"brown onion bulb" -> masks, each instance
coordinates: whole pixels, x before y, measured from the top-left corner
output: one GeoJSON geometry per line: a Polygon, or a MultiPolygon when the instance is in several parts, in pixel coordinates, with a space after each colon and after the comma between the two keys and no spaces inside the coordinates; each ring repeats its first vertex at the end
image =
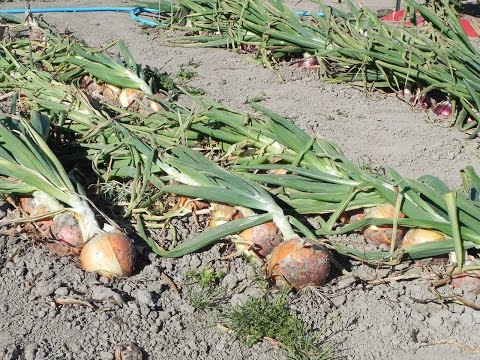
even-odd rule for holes
{"type": "MultiPolygon", "coordinates": [[[[21,197],[18,201],[19,208],[23,210],[27,215],[33,217],[37,217],[45,215],[49,213],[50,211],[46,206],[42,205],[36,205],[34,198],[30,197],[21,197]]],[[[43,230],[47,230],[53,225],[53,220],[50,216],[46,218],[35,222],[43,230]]]]}
{"type": "Polygon", "coordinates": [[[102,92],[102,96],[112,101],[117,101],[119,98],[120,94],[122,90],[119,88],[115,86],[108,84],[106,84],[103,89],[102,92]]]}
{"type": "Polygon", "coordinates": [[[272,222],[259,225],[243,231],[240,235],[243,242],[241,243],[237,243],[237,248],[248,255],[250,251],[263,258],[270,254],[276,246],[282,242],[282,236],[277,226],[272,222]]]}
{"type": "Polygon", "coordinates": [[[137,89],[126,88],[121,90],[119,97],[119,101],[122,107],[127,108],[137,101],[141,101],[143,98],[143,92],[137,89]]]}
{"type": "Polygon", "coordinates": [[[442,241],[446,239],[446,236],[442,233],[436,231],[423,229],[410,229],[405,235],[402,241],[402,247],[407,247],[428,242],[437,241],[442,241]]]}
{"type": "Polygon", "coordinates": [[[190,197],[181,196],[180,198],[179,196],[177,203],[177,207],[180,207],[185,208],[191,211],[193,211],[205,209],[209,207],[210,205],[208,202],[189,198],[190,197]]]}
{"type": "Polygon", "coordinates": [[[363,209],[354,209],[356,210],[351,210],[345,211],[339,216],[339,220],[341,224],[351,224],[359,221],[365,218],[365,214],[363,209]]]}
{"type": "Polygon", "coordinates": [[[218,204],[212,204],[212,209],[210,218],[208,226],[209,228],[213,228],[223,224],[230,221],[239,219],[243,218],[243,214],[239,210],[234,207],[226,205],[218,204]]]}
{"type": "MultiPolygon", "coordinates": [[[[367,241],[374,244],[378,246],[382,244],[390,245],[392,240],[393,234],[393,227],[390,225],[384,225],[380,226],[372,225],[364,230],[363,234],[367,241]]],[[[395,207],[390,204],[380,204],[375,207],[368,210],[364,218],[378,218],[393,219],[395,215],[395,207]]],[[[396,239],[401,240],[405,232],[405,228],[399,227],[397,229],[396,239]]],[[[400,219],[404,218],[404,214],[399,211],[398,218],[400,219]]]]}
{"type": "Polygon", "coordinates": [[[108,277],[118,277],[129,276],[133,274],[136,254],[135,249],[131,241],[123,233],[117,232],[109,232],[100,234],[87,241],[82,250],[80,256],[80,262],[82,269],[88,272],[95,272],[108,277]]]}
{"type": "Polygon", "coordinates": [[[277,286],[287,286],[296,289],[300,289],[308,285],[317,286],[322,285],[326,280],[330,272],[329,251],[313,244],[309,244],[305,239],[293,239],[281,243],[274,249],[267,263],[267,276],[275,282],[277,286]]]}

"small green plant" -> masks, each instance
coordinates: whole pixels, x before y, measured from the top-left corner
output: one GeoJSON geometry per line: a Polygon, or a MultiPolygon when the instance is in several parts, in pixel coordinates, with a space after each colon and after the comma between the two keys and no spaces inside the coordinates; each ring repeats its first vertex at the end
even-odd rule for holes
{"type": "Polygon", "coordinates": [[[267,98],[267,94],[263,91],[259,94],[258,94],[251,99],[246,101],[249,103],[258,103],[266,100],[267,98]]]}
{"type": "Polygon", "coordinates": [[[191,60],[187,63],[182,65],[181,64],[180,71],[176,76],[179,80],[190,80],[198,75],[196,71],[193,71],[201,64],[198,62],[193,61],[195,60],[191,60]]]}
{"type": "Polygon", "coordinates": [[[313,333],[308,327],[288,306],[287,300],[285,294],[274,298],[270,296],[259,298],[249,298],[244,304],[235,306],[228,310],[224,314],[228,327],[233,330],[237,338],[250,347],[266,338],[272,339],[281,343],[291,359],[308,359],[329,360],[335,358],[331,344],[323,343],[317,335],[313,333]]]}
{"type": "Polygon", "coordinates": [[[212,307],[217,299],[221,297],[225,290],[219,284],[225,275],[225,273],[221,271],[216,271],[209,268],[204,268],[199,271],[193,270],[189,271],[186,275],[187,279],[191,279],[195,282],[186,292],[186,298],[189,304],[197,310],[205,310],[212,307]]]}
{"type": "Polygon", "coordinates": [[[206,288],[202,288],[198,285],[191,288],[186,291],[186,299],[189,304],[194,308],[199,311],[206,310],[214,307],[215,302],[223,296],[224,290],[222,287],[216,288],[212,288],[210,287],[206,288]]]}
{"type": "Polygon", "coordinates": [[[204,268],[199,271],[192,270],[186,273],[187,278],[194,279],[198,284],[202,288],[206,288],[215,285],[225,277],[225,273],[221,271],[216,271],[212,269],[208,268],[204,268]]]}

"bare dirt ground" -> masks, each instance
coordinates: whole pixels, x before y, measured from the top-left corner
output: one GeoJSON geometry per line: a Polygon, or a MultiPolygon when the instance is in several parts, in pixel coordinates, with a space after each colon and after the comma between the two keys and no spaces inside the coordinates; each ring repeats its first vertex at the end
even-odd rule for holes
{"type": "MultiPolygon", "coordinates": [[[[248,348],[219,326],[222,320],[215,307],[243,302],[249,296],[260,296],[265,290],[263,283],[255,280],[262,275],[261,270],[247,264],[240,258],[224,260],[229,248],[218,245],[207,251],[174,260],[147,254],[137,273],[129,279],[110,281],[81,271],[72,259],[52,257],[43,246],[25,235],[18,235],[18,229],[3,228],[0,238],[0,359],[114,359],[114,349],[120,342],[133,341],[143,350],[144,359],[283,359],[286,355],[269,340],[248,348]],[[186,277],[187,271],[206,267],[224,271],[228,274],[222,281],[222,300],[210,310],[198,311],[191,303],[196,290],[186,277]],[[87,298],[90,305],[54,305],[57,298],[87,298]],[[169,278],[181,289],[176,290],[169,278]]],[[[322,84],[312,70],[283,67],[273,70],[265,68],[248,56],[221,49],[189,49],[167,46],[171,34],[142,29],[125,14],[48,14],[45,19],[62,30],[67,28],[90,45],[102,45],[111,40],[124,39],[138,62],[161,69],[173,75],[179,72],[182,65],[196,63],[196,75],[188,84],[205,90],[208,96],[230,107],[248,110],[248,101],[255,97],[262,97],[265,106],[293,120],[298,124],[335,142],[353,160],[368,167],[391,166],[405,176],[414,177],[429,174],[437,176],[454,188],[461,185],[459,170],[470,164],[480,170],[479,140],[466,140],[464,135],[430,113],[416,110],[392,94],[370,93],[348,86],[322,84]]],[[[430,282],[427,278],[407,281],[395,281],[375,286],[359,280],[357,276],[373,279],[386,273],[356,265],[350,277],[338,277],[318,291],[305,291],[292,297],[292,305],[312,328],[319,329],[333,317],[334,325],[325,335],[336,344],[337,356],[349,359],[386,359],[413,360],[456,359],[471,360],[480,358],[480,312],[458,304],[439,302],[429,290],[430,282]]],[[[96,1],[77,1],[33,2],[32,6],[90,6],[113,5],[109,0],[96,1]]],[[[433,270],[424,263],[408,269],[408,274],[428,277],[433,270]]],[[[393,8],[393,1],[371,0],[362,3],[375,9],[393,8]]],[[[300,10],[315,10],[314,4],[290,2],[291,6],[300,10]]],[[[0,3],[0,8],[22,8],[23,2],[0,3]]],[[[466,294],[467,299],[480,303],[480,298],[466,294]]],[[[406,269],[407,265],[398,266],[395,270],[406,269]]],[[[346,241],[354,240],[357,235],[351,235],[346,241]]],[[[126,0],[114,2],[126,6],[126,0]]],[[[188,232],[185,228],[179,239],[188,232]]]]}

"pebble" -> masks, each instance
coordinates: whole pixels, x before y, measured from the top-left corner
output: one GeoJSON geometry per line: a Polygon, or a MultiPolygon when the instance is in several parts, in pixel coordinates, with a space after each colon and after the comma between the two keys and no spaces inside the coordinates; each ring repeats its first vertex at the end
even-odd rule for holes
{"type": "Polygon", "coordinates": [[[151,304],[153,300],[152,301],[152,297],[151,293],[145,290],[137,290],[135,297],[140,304],[151,304]]]}
{"type": "Polygon", "coordinates": [[[114,355],[113,352],[102,351],[98,354],[100,355],[100,359],[105,360],[112,360],[114,359],[114,355]]]}
{"type": "Polygon", "coordinates": [[[222,282],[222,286],[224,286],[228,289],[231,290],[236,287],[238,280],[237,278],[234,274],[230,273],[229,273],[223,278],[222,282]]]}
{"type": "Polygon", "coordinates": [[[63,296],[67,296],[69,293],[69,289],[66,287],[60,287],[56,289],[54,293],[56,294],[54,295],[63,296]]]}
{"type": "Polygon", "coordinates": [[[343,278],[342,278],[338,281],[337,286],[341,289],[343,289],[348,287],[352,287],[356,282],[356,278],[352,276],[348,276],[343,278]]]}
{"type": "Polygon", "coordinates": [[[158,316],[157,320],[164,321],[165,321],[171,318],[171,314],[167,311],[160,311],[156,314],[158,314],[158,316]]]}
{"type": "Polygon", "coordinates": [[[53,294],[57,287],[57,285],[55,284],[41,284],[39,283],[35,289],[35,295],[38,297],[46,297],[52,294],[53,294]]]}
{"type": "Polygon", "coordinates": [[[441,327],[443,323],[443,319],[439,313],[432,315],[431,317],[427,319],[428,324],[433,328],[437,329],[441,327]]]}
{"type": "Polygon", "coordinates": [[[340,295],[333,297],[331,300],[333,304],[337,307],[339,307],[345,303],[347,299],[346,295],[340,295]]]}
{"type": "Polygon", "coordinates": [[[115,293],[112,289],[102,286],[94,286],[92,289],[92,293],[91,298],[94,300],[102,301],[110,298],[114,298],[119,295],[115,293]]]}
{"type": "Polygon", "coordinates": [[[36,345],[31,343],[25,346],[24,354],[25,360],[35,360],[36,345]]]}

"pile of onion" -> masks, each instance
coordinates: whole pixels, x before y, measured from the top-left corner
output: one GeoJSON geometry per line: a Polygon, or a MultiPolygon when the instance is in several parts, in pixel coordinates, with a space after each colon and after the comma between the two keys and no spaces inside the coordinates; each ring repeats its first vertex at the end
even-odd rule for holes
{"type": "MultiPolygon", "coordinates": [[[[384,225],[380,226],[372,225],[364,230],[363,235],[367,241],[376,245],[379,246],[383,244],[390,245],[392,241],[393,235],[393,226],[389,225],[384,225]]],[[[380,204],[375,207],[368,210],[365,215],[365,218],[372,218],[393,219],[395,215],[395,207],[390,204],[380,204]]],[[[396,239],[400,241],[405,233],[405,229],[401,227],[397,227],[396,239]]],[[[404,218],[404,214],[399,211],[398,218],[400,219],[404,218]]]]}
{"type": "MultiPolygon", "coordinates": [[[[147,115],[152,112],[160,111],[160,107],[158,103],[146,97],[143,91],[137,89],[127,88],[121,89],[113,85],[107,84],[98,84],[90,75],[84,75],[79,80],[80,87],[96,98],[100,98],[115,104],[119,104],[124,108],[129,108],[143,115],[147,115]]],[[[160,99],[164,97],[160,94],[155,94],[154,97],[160,99]]]]}
{"type": "Polygon", "coordinates": [[[317,245],[309,243],[307,240],[298,238],[283,242],[276,247],[269,258],[267,264],[267,274],[268,278],[274,281],[277,286],[299,289],[309,286],[319,286],[323,284],[329,276],[330,268],[329,251],[317,245]]]}
{"type": "Polygon", "coordinates": [[[52,239],[47,245],[50,250],[59,256],[72,255],[80,255],[80,265],[86,272],[95,272],[108,277],[121,277],[133,275],[134,269],[136,252],[133,244],[129,238],[114,228],[108,226],[101,230],[92,211],[84,201],[80,200],[77,206],[71,211],[64,211],[52,217],[48,217],[48,213],[66,210],[60,203],[41,191],[35,191],[32,197],[23,197],[18,200],[18,207],[28,215],[37,217],[47,215],[45,219],[40,220],[36,223],[42,231],[49,235],[52,239]]]}

